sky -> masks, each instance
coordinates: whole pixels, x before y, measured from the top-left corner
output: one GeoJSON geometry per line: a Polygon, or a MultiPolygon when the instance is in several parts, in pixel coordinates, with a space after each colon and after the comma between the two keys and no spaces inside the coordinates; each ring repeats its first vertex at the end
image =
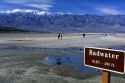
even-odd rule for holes
{"type": "Polygon", "coordinates": [[[51,13],[58,13],[62,14],[66,13],[73,14],[86,14],[103,15],[110,15],[125,14],[125,0],[0,0],[0,11],[11,11],[15,12],[13,11],[24,10],[30,10],[45,11],[51,13]]]}

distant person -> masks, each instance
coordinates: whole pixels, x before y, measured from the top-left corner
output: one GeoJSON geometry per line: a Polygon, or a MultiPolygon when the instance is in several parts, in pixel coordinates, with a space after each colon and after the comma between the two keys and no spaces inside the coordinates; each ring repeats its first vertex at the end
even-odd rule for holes
{"type": "Polygon", "coordinates": [[[83,37],[85,37],[85,34],[83,34],[83,37]]]}
{"type": "Polygon", "coordinates": [[[106,35],[107,36],[108,36],[107,32],[106,35]]]}
{"type": "Polygon", "coordinates": [[[58,33],[58,41],[60,38],[60,33],[58,33]]]}
{"type": "Polygon", "coordinates": [[[61,39],[62,41],[62,36],[63,36],[61,33],[61,39]]]}

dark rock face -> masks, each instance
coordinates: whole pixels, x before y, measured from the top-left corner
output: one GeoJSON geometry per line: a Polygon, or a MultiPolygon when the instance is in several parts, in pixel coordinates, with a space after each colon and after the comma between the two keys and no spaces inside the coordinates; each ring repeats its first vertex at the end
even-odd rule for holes
{"type": "Polygon", "coordinates": [[[35,31],[41,31],[58,32],[117,32],[121,33],[125,32],[125,15],[108,15],[104,16],[92,15],[79,15],[67,14],[61,15],[57,14],[51,15],[40,15],[29,13],[11,13],[9,14],[5,13],[1,13],[0,16],[0,25],[2,26],[17,27],[19,29],[35,31]]]}

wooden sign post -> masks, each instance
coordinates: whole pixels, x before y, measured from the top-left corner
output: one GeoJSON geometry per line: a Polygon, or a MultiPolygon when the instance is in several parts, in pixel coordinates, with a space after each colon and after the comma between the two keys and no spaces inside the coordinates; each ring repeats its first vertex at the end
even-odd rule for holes
{"type": "Polygon", "coordinates": [[[110,83],[110,72],[106,71],[103,70],[102,75],[102,83],[110,83]]]}
{"type": "Polygon", "coordinates": [[[124,69],[125,71],[124,66],[124,58],[125,60],[124,55],[125,52],[124,51],[116,50],[108,49],[100,48],[88,47],[84,49],[84,64],[87,66],[99,69],[102,69],[103,71],[102,79],[102,83],[110,83],[110,72],[116,72],[114,73],[124,74],[124,69]]]}
{"type": "MultiPolygon", "coordinates": [[[[110,83],[110,72],[103,70],[102,75],[102,83],[110,83]]],[[[111,49],[110,47],[109,49],[111,49]]]]}

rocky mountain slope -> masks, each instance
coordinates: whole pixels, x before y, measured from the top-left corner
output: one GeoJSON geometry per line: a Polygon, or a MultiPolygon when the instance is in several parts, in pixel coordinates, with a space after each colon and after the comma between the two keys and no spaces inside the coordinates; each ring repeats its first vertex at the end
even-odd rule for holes
{"type": "Polygon", "coordinates": [[[31,13],[20,12],[16,13],[0,13],[0,26],[12,27],[16,27],[16,29],[20,29],[34,31],[39,31],[56,32],[109,32],[107,33],[113,32],[124,33],[125,31],[125,15],[104,15],[106,16],[90,15],[87,14],[83,15],[65,14],[45,14],[39,15],[41,14],[36,14],[35,12],[31,13]]]}

